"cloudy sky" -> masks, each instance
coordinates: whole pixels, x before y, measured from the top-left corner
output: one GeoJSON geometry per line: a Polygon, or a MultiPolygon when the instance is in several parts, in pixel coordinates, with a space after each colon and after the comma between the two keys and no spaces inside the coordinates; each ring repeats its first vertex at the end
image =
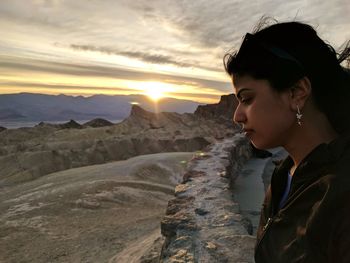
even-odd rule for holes
{"type": "Polygon", "coordinates": [[[247,0],[0,0],[0,94],[24,92],[89,96],[95,94],[157,94],[161,92],[167,96],[194,100],[201,102],[216,102],[220,95],[232,92],[228,77],[223,73],[222,58],[227,50],[238,47],[244,34],[252,29],[262,15],[274,17],[280,21],[297,20],[309,23],[316,27],[320,35],[336,48],[350,38],[350,0],[255,0],[251,1],[247,0]]]}

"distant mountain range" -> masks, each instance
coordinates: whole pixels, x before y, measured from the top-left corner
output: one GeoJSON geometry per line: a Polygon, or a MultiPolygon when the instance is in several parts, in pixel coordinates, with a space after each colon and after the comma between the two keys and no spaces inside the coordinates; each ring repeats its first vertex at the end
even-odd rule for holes
{"type": "Polygon", "coordinates": [[[90,97],[76,96],[78,97],[63,95],[50,95],[26,93],[20,93],[18,94],[10,94],[0,95],[0,121],[61,121],[73,119],[76,120],[89,120],[97,118],[103,118],[109,120],[121,120],[125,118],[129,115],[131,109],[132,103],[137,103],[143,108],[149,111],[186,113],[184,112],[194,112],[200,103],[188,100],[182,100],[171,98],[164,98],[159,101],[156,106],[154,102],[144,95],[116,95],[112,96],[104,95],[95,95],[90,97]]]}

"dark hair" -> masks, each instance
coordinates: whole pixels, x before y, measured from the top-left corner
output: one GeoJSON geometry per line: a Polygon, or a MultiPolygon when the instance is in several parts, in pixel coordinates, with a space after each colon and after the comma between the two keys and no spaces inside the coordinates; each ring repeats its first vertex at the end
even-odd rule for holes
{"type": "Polygon", "coordinates": [[[342,67],[340,63],[347,60],[349,66],[350,46],[349,41],[341,54],[337,54],[333,48],[322,40],[312,26],[298,22],[286,22],[274,24],[263,29],[259,28],[252,34],[247,33],[238,52],[229,53],[224,56],[224,64],[226,72],[232,77],[248,75],[257,79],[266,79],[276,91],[281,91],[286,90],[302,77],[307,76],[310,80],[312,87],[312,96],[317,107],[326,115],[334,129],[341,134],[350,130],[350,75],[349,70],[342,67]]]}

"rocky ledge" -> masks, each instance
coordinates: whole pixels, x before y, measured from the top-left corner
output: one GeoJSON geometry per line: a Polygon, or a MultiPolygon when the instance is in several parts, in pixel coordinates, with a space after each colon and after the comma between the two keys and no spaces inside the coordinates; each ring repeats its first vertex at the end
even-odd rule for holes
{"type": "Polygon", "coordinates": [[[169,201],[166,213],[161,223],[161,232],[166,237],[162,250],[160,262],[209,262],[254,262],[253,255],[253,250],[255,243],[255,238],[249,234],[252,227],[250,221],[243,217],[240,213],[239,205],[233,199],[233,194],[231,188],[243,165],[251,157],[251,149],[247,140],[242,135],[237,135],[231,138],[223,140],[208,147],[205,152],[198,154],[191,161],[188,169],[184,176],[184,181],[175,188],[175,198],[169,201]]]}

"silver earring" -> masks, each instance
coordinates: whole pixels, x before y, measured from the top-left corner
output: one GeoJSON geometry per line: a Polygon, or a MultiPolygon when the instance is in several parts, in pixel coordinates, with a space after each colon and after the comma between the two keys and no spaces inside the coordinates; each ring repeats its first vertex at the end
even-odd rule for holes
{"type": "Polygon", "coordinates": [[[297,107],[297,111],[296,116],[298,125],[301,126],[301,119],[303,115],[301,113],[298,104],[297,107]]]}

